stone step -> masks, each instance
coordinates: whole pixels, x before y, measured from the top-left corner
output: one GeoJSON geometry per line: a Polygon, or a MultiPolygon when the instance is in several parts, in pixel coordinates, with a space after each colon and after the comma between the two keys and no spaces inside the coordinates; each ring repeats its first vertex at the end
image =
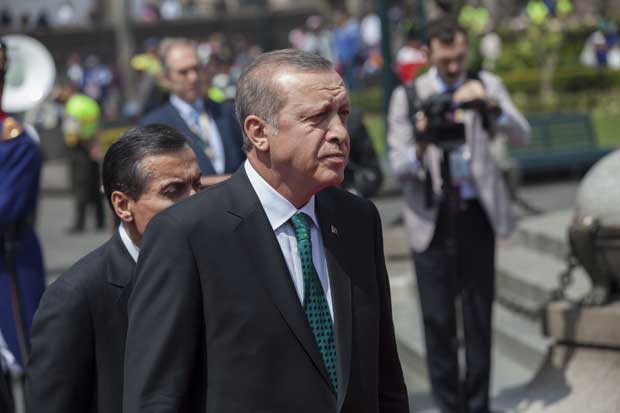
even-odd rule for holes
{"type": "MultiPolygon", "coordinates": [[[[529,319],[525,319],[519,315],[500,305],[496,305],[494,311],[494,337],[492,383],[492,394],[496,395],[507,389],[523,384],[532,378],[544,359],[548,342],[543,336],[539,324],[529,319]]],[[[416,371],[418,377],[428,377],[425,357],[426,353],[419,304],[413,275],[407,283],[404,277],[391,271],[390,276],[392,283],[393,298],[392,303],[396,335],[399,346],[401,360],[407,371],[416,371]]]]}
{"type": "MultiPolygon", "coordinates": [[[[498,300],[505,306],[515,311],[520,312],[533,319],[538,319],[544,307],[552,297],[559,284],[558,278],[560,273],[566,269],[566,264],[556,256],[525,246],[520,243],[504,243],[498,248],[496,261],[497,289],[498,300]]],[[[578,268],[574,272],[574,282],[567,290],[568,299],[575,300],[580,299],[590,288],[590,280],[582,269],[578,268]]]]}
{"type": "Polygon", "coordinates": [[[567,231],[573,217],[574,212],[571,208],[529,217],[524,219],[520,222],[517,230],[510,240],[523,246],[552,256],[563,260],[566,256],[568,252],[568,248],[567,231]]]}
{"type": "Polygon", "coordinates": [[[550,344],[551,340],[543,335],[542,320],[533,320],[513,311],[509,308],[497,303],[494,309],[494,345],[501,349],[505,349],[504,353],[511,359],[531,372],[535,372],[540,366],[544,358],[550,344]]]}

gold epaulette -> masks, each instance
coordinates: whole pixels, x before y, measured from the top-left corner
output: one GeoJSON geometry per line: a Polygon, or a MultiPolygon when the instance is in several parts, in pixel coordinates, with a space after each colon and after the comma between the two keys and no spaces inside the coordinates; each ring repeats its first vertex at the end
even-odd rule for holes
{"type": "Polygon", "coordinates": [[[23,132],[23,128],[15,119],[11,117],[7,117],[4,121],[2,125],[2,140],[7,141],[11,140],[19,136],[23,132]]]}

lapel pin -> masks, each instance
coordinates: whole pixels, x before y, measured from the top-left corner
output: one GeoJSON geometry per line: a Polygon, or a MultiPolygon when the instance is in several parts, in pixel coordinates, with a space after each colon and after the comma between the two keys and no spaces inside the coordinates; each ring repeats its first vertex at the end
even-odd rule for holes
{"type": "Polygon", "coordinates": [[[338,235],[338,229],[333,225],[331,225],[331,233],[337,235],[338,235]]]}

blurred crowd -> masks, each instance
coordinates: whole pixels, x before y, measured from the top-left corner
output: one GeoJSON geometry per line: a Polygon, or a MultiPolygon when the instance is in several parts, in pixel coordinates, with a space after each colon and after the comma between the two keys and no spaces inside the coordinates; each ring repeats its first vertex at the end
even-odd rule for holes
{"type": "MultiPolygon", "coordinates": [[[[312,15],[307,18],[304,25],[291,30],[288,40],[291,47],[320,55],[335,63],[337,71],[343,76],[349,90],[355,91],[370,84],[377,83],[383,66],[383,57],[381,51],[381,42],[382,34],[380,17],[375,13],[368,13],[359,17],[350,14],[343,10],[336,10],[329,18],[321,15],[312,15]]],[[[392,48],[396,53],[396,64],[394,68],[397,72],[401,81],[407,82],[413,80],[417,68],[426,64],[426,57],[421,42],[421,32],[415,28],[412,18],[406,15],[402,7],[394,6],[389,9],[388,16],[392,29],[390,33],[392,48]]]]}
{"type": "Polygon", "coordinates": [[[40,31],[78,26],[83,26],[87,24],[97,24],[101,23],[101,17],[99,8],[95,6],[87,10],[79,10],[71,0],[63,0],[60,4],[56,5],[52,8],[43,4],[37,9],[30,8],[25,10],[23,7],[16,8],[12,8],[6,5],[0,8],[0,30],[5,31],[17,31],[21,32],[40,31]]]}
{"type": "Polygon", "coordinates": [[[599,24],[598,29],[591,33],[584,45],[580,58],[582,64],[591,67],[607,67],[616,70],[620,70],[620,39],[618,35],[618,29],[615,23],[603,19],[599,24]]]}
{"type": "Polygon", "coordinates": [[[343,11],[336,11],[330,21],[319,15],[315,15],[308,17],[303,27],[296,28],[289,33],[289,42],[291,47],[309,52],[318,54],[335,63],[338,70],[344,78],[349,89],[355,90],[366,77],[376,75],[381,69],[382,59],[380,51],[381,29],[379,17],[375,14],[368,14],[360,19],[350,15],[343,11]]]}
{"type": "MultiPolygon", "coordinates": [[[[101,110],[101,119],[104,124],[121,120],[138,118],[166,99],[169,87],[163,77],[163,65],[158,51],[162,38],[149,37],[141,44],[130,62],[134,86],[131,95],[124,96],[122,69],[117,64],[102,57],[95,51],[87,52],[73,51],[58,69],[57,84],[51,99],[26,116],[27,121],[42,129],[50,130],[58,127],[67,95],[71,93],[82,93],[96,101],[101,110]]],[[[288,37],[290,47],[318,54],[333,62],[350,90],[358,90],[370,84],[378,83],[383,61],[381,53],[381,28],[379,16],[373,13],[357,17],[340,10],[328,17],[316,14],[308,17],[303,25],[290,31],[288,37]]],[[[228,35],[216,32],[195,40],[203,74],[203,92],[217,103],[233,99],[238,78],[243,68],[263,51],[261,47],[243,35],[228,35]]],[[[390,18],[394,26],[392,43],[397,51],[395,69],[402,81],[411,81],[418,68],[426,65],[426,57],[417,32],[402,29],[411,25],[400,8],[390,8],[390,18]]],[[[193,2],[177,2],[183,10],[192,6],[193,2]]],[[[158,5],[163,8],[166,1],[158,5]]]]}

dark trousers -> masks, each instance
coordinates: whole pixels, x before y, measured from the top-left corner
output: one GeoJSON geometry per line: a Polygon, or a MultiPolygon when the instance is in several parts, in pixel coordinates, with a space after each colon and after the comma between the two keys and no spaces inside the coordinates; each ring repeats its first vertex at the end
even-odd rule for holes
{"type": "Polygon", "coordinates": [[[102,196],[100,194],[96,194],[90,199],[77,199],[75,202],[75,219],[73,228],[77,230],[84,230],[86,219],[86,211],[89,206],[93,207],[94,213],[96,229],[103,229],[105,225],[105,214],[102,196]]]}
{"type": "Polygon", "coordinates": [[[456,250],[452,261],[446,247],[448,236],[448,210],[445,206],[440,209],[434,236],[427,250],[413,255],[424,326],[428,368],[434,399],[442,412],[489,413],[489,387],[490,383],[492,308],[495,286],[494,268],[495,254],[495,238],[493,230],[483,209],[477,201],[463,202],[453,216],[453,231],[456,242],[456,250]],[[463,383],[459,378],[456,298],[461,299],[466,368],[463,383]]]}
{"type": "Polygon", "coordinates": [[[97,229],[103,229],[105,224],[104,200],[100,191],[100,175],[98,162],[90,159],[87,154],[76,150],[74,157],[73,168],[73,186],[75,201],[75,211],[73,227],[74,230],[81,231],[85,229],[86,212],[89,207],[92,207],[97,229]]]}
{"type": "Polygon", "coordinates": [[[1,365],[0,367],[0,412],[5,413],[11,413],[14,411],[12,391],[11,379],[9,374],[2,371],[1,365]]]}

